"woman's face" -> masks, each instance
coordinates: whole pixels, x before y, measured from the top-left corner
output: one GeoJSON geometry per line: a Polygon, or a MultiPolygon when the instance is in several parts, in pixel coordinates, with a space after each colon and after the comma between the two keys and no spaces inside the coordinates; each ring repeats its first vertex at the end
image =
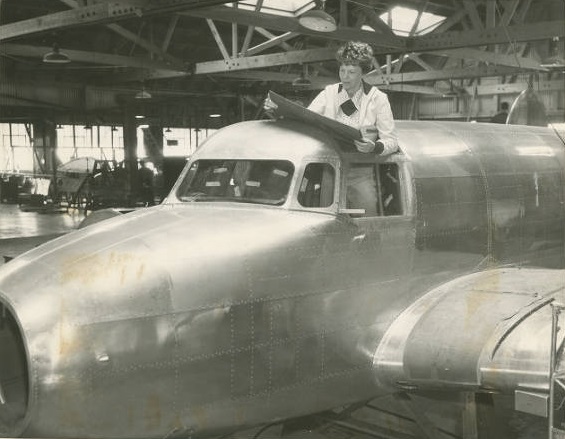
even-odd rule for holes
{"type": "Polygon", "coordinates": [[[339,76],[345,90],[351,95],[354,93],[360,88],[362,80],[363,72],[361,67],[357,65],[349,65],[341,64],[339,71],[339,76]]]}

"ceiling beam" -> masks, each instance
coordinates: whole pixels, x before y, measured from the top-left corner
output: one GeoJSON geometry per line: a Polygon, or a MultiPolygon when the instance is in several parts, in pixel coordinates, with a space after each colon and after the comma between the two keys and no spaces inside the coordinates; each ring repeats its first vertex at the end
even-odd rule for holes
{"type": "MultiPolygon", "coordinates": [[[[170,62],[176,68],[178,68],[184,64],[178,59],[166,53],[167,48],[175,26],[178,19],[178,15],[173,15],[169,29],[162,48],[150,42],[149,42],[130,31],[115,23],[107,24],[106,27],[117,34],[156,55],[170,62]]],[[[81,7],[80,3],[76,0],[58,0],[66,5],[74,9],[80,9],[81,7]]]]}
{"type": "MultiPolygon", "coordinates": [[[[239,78],[249,80],[261,80],[266,81],[291,83],[297,78],[296,74],[292,74],[277,72],[255,72],[237,72],[222,74],[221,76],[235,79],[239,78]]],[[[381,84],[378,88],[382,90],[434,95],[440,95],[443,93],[432,87],[407,84],[381,84]]],[[[311,82],[310,86],[302,88],[300,90],[319,90],[330,84],[335,83],[336,79],[328,77],[307,77],[311,82]]]]}
{"type": "MultiPolygon", "coordinates": [[[[248,49],[251,42],[251,39],[254,32],[255,26],[251,25],[247,27],[247,29],[243,44],[240,52],[244,55],[246,54],[248,49]]],[[[263,4],[263,0],[257,0],[255,5],[255,9],[254,10],[256,13],[260,11],[263,4]]]]}
{"type": "Polygon", "coordinates": [[[405,41],[400,37],[393,35],[386,35],[381,33],[377,30],[374,32],[361,30],[348,27],[339,27],[335,32],[319,32],[310,30],[301,26],[296,18],[263,13],[238,9],[222,7],[185,11],[180,14],[190,16],[204,18],[228,22],[234,22],[244,25],[262,27],[268,29],[286,32],[297,32],[301,34],[315,36],[321,38],[345,41],[355,40],[367,42],[379,47],[384,47],[388,49],[403,49],[405,45],[405,41]]]}
{"type": "MultiPolygon", "coordinates": [[[[239,71],[235,72],[222,73],[214,77],[223,78],[229,78],[247,80],[257,80],[275,82],[286,82],[291,83],[300,75],[297,73],[289,73],[274,71],[239,71]]],[[[336,78],[331,77],[313,76],[308,76],[308,78],[312,83],[312,89],[317,89],[322,88],[327,85],[336,82],[336,78]]]]}
{"type": "Polygon", "coordinates": [[[547,71],[547,69],[541,67],[539,62],[533,59],[511,55],[506,55],[489,51],[469,48],[464,48],[460,49],[448,49],[446,50],[427,52],[436,55],[447,56],[452,58],[456,58],[469,60],[473,60],[495,64],[516,67],[524,69],[529,69],[541,71],[547,71]]]}
{"type": "Polygon", "coordinates": [[[392,30],[379,16],[372,8],[364,6],[358,6],[354,9],[354,13],[358,16],[365,18],[365,23],[374,29],[381,34],[386,35],[394,39],[396,36],[392,30]]]}
{"type": "Polygon", "coordinates": [[[260,27],[255,27],[255,31],[263,36],[269,40],[253,47],[248,50],[247,55],[254,55],[274,46],[279,45],[286,51],[291,51],[295,49],[291,46],[285,42],[296,37],[301,35],[295,32],[287,32],[277,36],[266,30],[260,27]]]}
{"type": "Polygon", "coordinates": [[[439,34],[434,32],[429,34],[412,38],[408,44],[409,50],[415,52],[427,52],[431,50],[441,50],[451,48],[457,48],[516,42],[530,41],[548,39],[565,36],[565,27],[560,19],[554,21],[538,22],[530,24],[521,24],[508,27],[497,27],[493,29],[489,29],[445,32],[439,34]]]}
{"type": "MultiPolygon", "coordinates": [[[[492,66],[480,66],[475,68],[449,69],[405,73],[387,74],[376,72],[365,75],[366,82],[380,87],[395,84],[405,84],[413,82],[418,82],[457,79],[476,77],[489,77],[507,75],[520,73],[520,69],[510,67],[492,66]]],[[[268,81],[291,82],[296,78],[297,74],[291,74],[278,72],[262,71],[235,71],[233,72],[221,74],[220,77],[225,77],[268,81]]],[[[337,78],[319,77],[309,77],[312,83],[312,88],[321,88],[328,84],[336,82],[337,78]]]]}
{"type": "Polygon", "coordinates": [[[506,2],[504,12],[500,21],[500,25],[503,26],[508,26],[510,23],[515,14],[517,9],[520,2],[520,0],[512,0],[506,2]]]}
{"type": "Polygon", "coordinates": [[[390,85],[383,85],[379,86],[379,90],[389,91],[411,93],[417,94],[432,95],[436,96],[444,94],[433,87],[426,86],[422,86],[407,84],[392,84],[390,85]]]}
{"type": "MultiPolygon", "coordinates": [[[[300,34],[292,32],[288,32],[283,34],[272,38],[266,41],[248,49],[245,54],[241,53],[242,56],[249,56],[254,55],[260,53],[269,48],[274,47],[279,45],[283,46],[283,43],[288,40],[294,38],[300,34]]],[[[283,47],[283,49],[288,50],[292,47],[283,47]]],[[[285,46],[289,45],[284,45],[285,46]]]]}
{"type": "Polygon", "coordinates": [[[366,77],[366,81],[371,84],[379,86],[379,85],[411,82],[432,81],[447,79],[455,79],[479,77],[490,77],[507,75],[520,73],[521,69],[506,66],[486,65],[481,65],[474,68],[450,69],[446,69],[430,71],[411,72],[391,74],[369,73],[366,77]]]}
{"type": "Polygon", "coordinates": [[[164,59],[169,63],[171,68],[180,68],[184,65],[182,61],[170,55],[160,48],[154,44],[147,41],[141,38],[132,32],[115,23],[107,24],[107,27],[124,38],[147,50],[152,54],[154,54],[164,59]]]}
{"type": "Polygon", "coordinates": [[[206,19],[206,21],[214,38],[219,49],[222,55],[222,56],[226,61],[230,59],[230,56],[219,32],[216,27],[214,22],[210,19],[206,19]]]}
{"type": "MultiPolygon", "coordinates": [[[[300,64],[335,59],[335,50],[330,48],[324,48],[262,55],[238,58],[232,58],[225,60],[202,62],[196,64],[191,74],[210,74],[234,71],[264,68],[266,67],[293,64],[300,64]]],[[[143,75],[145,79],[161,79],[185,76],[188,72],[170,70],[170,69],[150,71],[143,75]]]]}
{"type": "Polygon", "coordinates": [[[59,29],[88,24],[97,24],[111,22],[133,16],[147,16],[181,10],[205,8],[232,2],[227,0],[125,0],[120,1],[108,1],[96,3],[70,10],[45,15],[0,26],[0,41],[51,30],[59,29]]]}
{"type": "Polygon", "coordinates": [[[519,11],[518,11],[514,20],[514,21],[518,23],[522,23],[524,22],[533,0],[523,0],[523,2],[521,6],[519,11]]]}
{"type": "Polygon", "coordinates": [[[208,74],[229,71],[253,69],[275,66],[293,64],[300,64],[335,59],[335,50],[332,48],[323,48],[319,49],[312,49],[289,52],[261,55],[249,57],[231,59],[227,61],[217,61],[201,62],[196,64],[195,74],[208,74]]]}
{"type": "MultiPolygon", "coordinates": [[[[112,66],[116,68],[127,67],[141,69],[150,69],[165,70],[172,69],[168,63],[144,58],[123,56],[97,52],[70,50],[65,49],[64,53],[68,55],[72,61],[112,66]]],[[[0,54],[3,54],[36,58],[42,58],[44,54],[53,48],[46,46],[35,46],[7,43],[0,45],[0,54]]],[[[62,70],[66,66],[61,66],[62,70]]]]}
{"type": "Polygon", "coordinates": [[[8,40],[14,38],[46,31],[80,25],[98,23],[106,21],[115,21],[118,19],[139,14],[140,10],[133,6],[125,6],[113,3],[100,3],[66,11],[45,15],[38,17],[7,24],[0,26],[0,41],[8,40]]]}
{"type": "Polygon", "coordinates": [[[416,54],[411,53],[407,55],[408,59],[409,59],[421,66],[424,70],[434,70],[434,68],[429,64],[422,60],[421,57],[416,54]]]}
{"type": "Polygon", "coordinates": [[[434,31],[434,33],[440,33],[444,32],[448,30],[453,26],[461,21],[465,17],[467,13],[465,9],[461,8],[451,15],[437,27],[434,31]]]}
{"type": "Polygon", "coordinates": [[[363,41],[375,46],[375,54],[384,54],[397,53],[405,51],[420,52],[443,49],[506,43],[513,41],[527,41],[549,39],[555,36],[565,36],[565,27],[560,20],[515,25],[508,27],[497,27],[493,29],[485,29],[461,31],[454,31],[439,33],[435,31],[429,34],[410,38],[391,36],[380,33],[351,28],[339,27],[337,31],[326,33],[309,31],[301,26],[295,18],[278,16],[271,14],[257,13],[240,9],[236,11],[231,8],[210,8],[186,11],[181,14],[243,24],[263,27],[270,29],[295,32],[308,35],[315,35],[321,38],[349,41],[350,40],[363,41]]]}
{"type": "Polygon", "coordinates": [[[175,14],[174,13],[170,19],[168,29],[162,44],[161,51],[166,52],[170,44],[179,19],[179,15],[175,14]]]}
{"type": "Polygon", "coordinates": [[[485,6],[486,8],[486,28],[494,28],[496,25],[496,18],[497,4],[496,0],[492,0],[494,1],[487,2],[485,6]]]}
{"type": "MultiPolygon", "coordinates": [[[[481,85],[477,86],[477,94],[480,95],[513,94],[519,93],[528,88],[528,82],[516,82],[514,83],[501,84],[481,85]]],[[[540,80],[535,83],[535,92],[548,91],[563,91],[563,82],[559,80],[540,80]]],[[[470,93],[475,87],[465,87],[465,90],[470,93]]]]}
{"type": "Polygon", "coordinates": [[[483,29],[483,24],[476,8],[475,1],[471,0],[463,0],[463,4],[466,12],[470,19],[474,29],[483,29]]]}

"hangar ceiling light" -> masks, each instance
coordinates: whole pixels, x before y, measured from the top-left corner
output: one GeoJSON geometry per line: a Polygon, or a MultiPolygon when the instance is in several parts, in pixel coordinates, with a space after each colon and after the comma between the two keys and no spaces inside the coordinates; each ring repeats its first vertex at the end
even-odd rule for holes
{"type": "Polygon", "coordinates": [[[52,51],[46,53],[43,57],[43,62],[53,64],[65,64],[71,62],[69,56],[64,53],[60,52],[58,45],[54,43],[52,51]]]}

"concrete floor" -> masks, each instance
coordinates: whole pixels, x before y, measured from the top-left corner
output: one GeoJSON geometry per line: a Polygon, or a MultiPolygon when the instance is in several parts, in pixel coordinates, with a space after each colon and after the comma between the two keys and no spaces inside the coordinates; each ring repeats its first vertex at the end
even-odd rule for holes
{"type": "Polygon", "coordinates": [[[2,203],[0,206],[0,265],[4,264],[4,256],[13,257],[46,241],[66,233],[77,228],[80,223],[85,217],[83,211],[79,212],[75,210],[65,211],[55,211],[55,213],[43,213],[36,211],[27,211],[23,210],[16,204],[8,204],[2,203]]]}

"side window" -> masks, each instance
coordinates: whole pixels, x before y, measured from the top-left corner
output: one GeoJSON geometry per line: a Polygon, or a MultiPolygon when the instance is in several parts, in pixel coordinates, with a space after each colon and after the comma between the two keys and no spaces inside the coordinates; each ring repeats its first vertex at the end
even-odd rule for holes
{"type": "Polygon", "coordinates": [[[335,176],[335,170],[330,164],[324,163],[309,163],[306,167],[302,181],[300,185],[298,196],[298,202],[305,207],[319,208],[328,207],[333,204],[334,198],[335,176]]]}
{"type": "Polygon", "coordinates": [[[364,217],[402,215],[402,203],[400,197],[400,186],[398,165],[394,164],[380,164],[352,163],[349,168],[346,177],[347,192],[346,196],[347,208],[352,209],[363,209],[365,212],[364,217]]]}

